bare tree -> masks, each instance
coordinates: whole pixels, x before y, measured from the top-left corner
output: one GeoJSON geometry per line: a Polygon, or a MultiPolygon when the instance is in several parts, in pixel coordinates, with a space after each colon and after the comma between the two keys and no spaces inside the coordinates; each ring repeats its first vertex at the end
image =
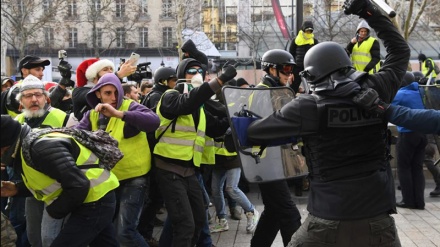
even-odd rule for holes
{"type": "MultiPolygon", "coordinates": [[[[1,40],[18,51],[20,57],[24,57],[26,53],[32,48],[28,44],[37,44],[41,41],[40,37],[41,37],[42,28],[52,22],[58,12],[60,7],[66,0],[54,0],[50,1],[46,0],[1,0],[1,17],[2,21],[1,40]]],[[[37,45],[33,47],[38,48],[37,45]]]]}

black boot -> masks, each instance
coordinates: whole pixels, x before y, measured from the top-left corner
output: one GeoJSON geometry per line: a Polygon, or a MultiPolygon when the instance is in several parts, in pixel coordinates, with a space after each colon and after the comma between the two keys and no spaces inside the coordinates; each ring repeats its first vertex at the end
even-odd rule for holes
{"type": "Polygon", "coordinates": [[[435,197],[436,197],[440,196],[440,186],[436,186],[436,187],[431,193],[430,191],[430,196],[435,197]]]}

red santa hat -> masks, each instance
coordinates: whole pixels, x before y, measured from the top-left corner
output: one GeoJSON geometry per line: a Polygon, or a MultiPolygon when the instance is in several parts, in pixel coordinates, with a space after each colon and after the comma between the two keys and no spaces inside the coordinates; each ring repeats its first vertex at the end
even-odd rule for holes
{"type": "Polygon", "coordinates": [[[103,68],[107,67],[111,67],[113,70],[114,72],[115,68],[115,67],[112,61],[106,59],[102,59],[102,60],[97,61],[90,65],[87,69],[85,75],[88,80],[89,81],[93,81],[98,75],[98,74],[103,68]]]}
{"type": "Polygon", "coordinates": [[[88,78],[87,80],[86,74],[86,70],[87,70],[89,66],[98,61],[100,60],[96,58],[91,58],[93,59],[88,59],[83,61],[77,68],[76,73],[77,79],[76,84],[77,82],[77,87],[82,87],[87,84],[88,78]]]}

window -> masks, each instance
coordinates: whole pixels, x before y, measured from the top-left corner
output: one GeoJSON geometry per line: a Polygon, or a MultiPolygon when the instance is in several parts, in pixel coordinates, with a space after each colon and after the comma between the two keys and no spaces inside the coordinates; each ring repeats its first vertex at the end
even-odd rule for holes
{"type": "Polygon", "coordinates": [[[95,11],[99,13],[101,10],[101,0],[91,0],[91,2],[90,3],[92,12],[95,11]]]}
{"type": "Polygon", "coordinates": [[[167,27],[163,28],[163,47],[172,47],[172,28],[170,27],[167,27]]]}
{"type": "Polygon", "coordinates": [[[172,17],[172,0],[163,0],[162,11],[162,17],[172,17]]]}
{"type": "Polygon", "coordinates": [[[50,12],[51,3],[50,0],[44,0],[42,1],[43,11],[46,12],[50,12]]]}
{"type": "Polygon", "coordinates": [[[116,17],[124,17],[125,13],[125,0],[116,0],[116,17]]]}
{"type": "Polygon", "coordinates": [[[138,0],[140,1],[139,5],[140,3],[139,7],[140,5],[140,13],[143,15],[147,15],[148,13],[148,11],[147,0],[138,0]]]}
{"type": "Polygon", "coordinates": [[[116,31],[116,46],[120,48],[123,48],[125,45],[125,32],[126,34],[125,28],[117,28],[116,31]]]}
{"type": "Polygon", "coordinates": [[[43,29],[44,35],[44,46],[47,47],[51,46],[52,45],[54,40],[53,29],[51,28],[46,27],[43,29]]]}
{"type": "Polygon", "coordinates": [[[139,28],[139,36],[140,38],[139,43],[140,47],[148,47],[148,28],[142,27],[144,28],[139,28]]]}
{"type": "Polygon", "coordinates": [[[77,1],[73,0],[68,3],[67,15],[70,17],[77,16],[77,7],[76,2],[77,1]]]}
{"type": "Polygon", "coordinates": [[[96,28],[94,32],[95,32],[96,42],[97,47],[102,47],[102,37],[103,35],[102,28],[96,28]]]}
{"type": "Polygon", "coordinates": [[[78,42],[78,33],[77,28],[70,28],[69,33],[69,47],[73,48],[74,46],[75,48],[78,42]]]}

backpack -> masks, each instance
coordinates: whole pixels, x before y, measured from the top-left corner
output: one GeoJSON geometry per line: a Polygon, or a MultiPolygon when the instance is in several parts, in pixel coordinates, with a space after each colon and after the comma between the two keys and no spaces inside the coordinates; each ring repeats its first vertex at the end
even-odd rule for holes
{"type": "Polygon", "coordinates": [[[22,150],[23,156],[27,164],[33,164],[30,153],[30,147],[34,141],[44,135],[51,133],[59,133],[66,134],[73,137],[77,141],[93,152],[99,159],[99,167],[110,170],[122,159],[124,155],[119,149],[117,140],[115,139],[103,130],[91,131],[78,129],[66,128],[47,128],[30,131],[28,135],[23,139],[22,150]]]}

